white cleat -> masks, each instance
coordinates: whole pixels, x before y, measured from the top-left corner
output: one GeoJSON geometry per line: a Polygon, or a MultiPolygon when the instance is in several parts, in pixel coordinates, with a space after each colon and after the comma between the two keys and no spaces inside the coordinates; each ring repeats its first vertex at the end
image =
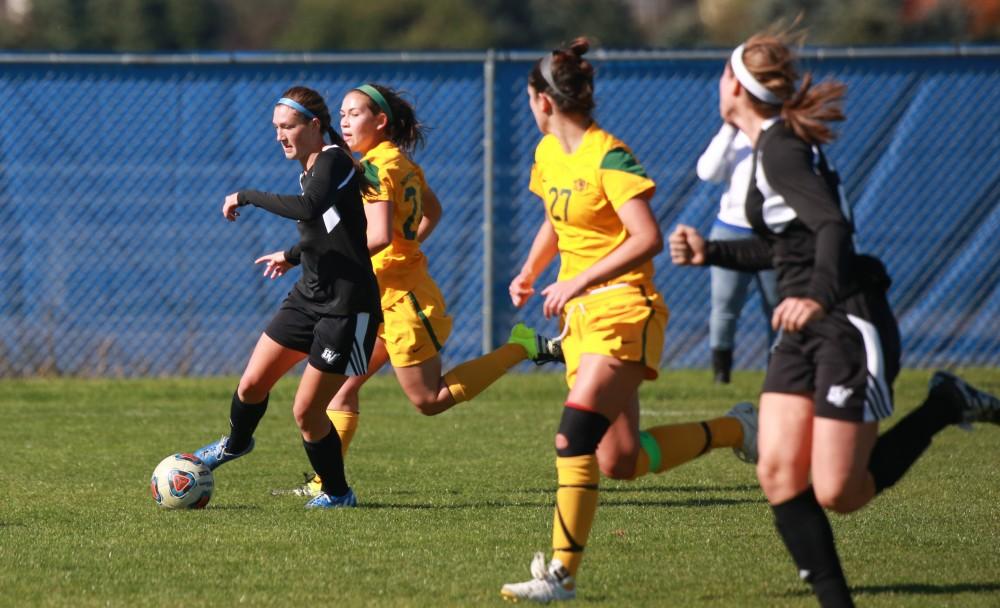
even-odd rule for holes
{"type": "Polygon", "coordinates": [[[558,559],[553,559],[546,568],[544,553],[535,553],[530,568],[533,579],[520,583],[510,583],[502,586],[501,595],[506,601],[517,602],[523,600],[541,603],[575,599],[576,595],[573,585],[573,578],[558,559]]]}
{"type": "Polygon", "coordinates": [[[966,430],[971,430],[971,424],[977,422],[986,422],[1000,425],[1000,399],[974,387],[960,377],[945,371],[937,371],[933,376],[929,384],[929,393],[940,397],[952,404],[959,410],[960,417],[959,426],[966,430]]]}
{"type": "Polygon", "coordinates": [[[725,415],[737,419],[741,424],[743,431],[743,443],[741,448],[732,448],[736,456],[741,460],[754,465],[758,459],[757,441],[758,429],[758,413],[750,402],[741,402],[734,405],[725,415]]]}

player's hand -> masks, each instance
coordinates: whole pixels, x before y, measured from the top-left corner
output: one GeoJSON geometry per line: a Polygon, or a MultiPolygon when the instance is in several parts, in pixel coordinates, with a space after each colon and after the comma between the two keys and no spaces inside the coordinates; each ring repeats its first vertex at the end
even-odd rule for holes
{"type": "Polygon", "coordinates": [[[821,305],[813,299],[790,297],[782,300],[775,309],[772,318],[772,327],[776,330],[783,330],[789,332],[798,332],[810,322],[821,319],[825,316],[825,312],[821,305]]]}
{"type": "Polygon", "coordinates": [[[571,279],[557,282],[550,285],[541,291],[545,299],[543,306],[543,313],[546,319],[561,315],[567,302],[583,293],[586,288],[586,284],[580,281],[578,277],[571,279]]]}
{"type": "Polygon", "coordinates": [[[695,228],[679,223],[669,237],[669,248],[672,262],[676,265],[703,265],[705,261],[705,241],[695,228]]]}
{"type": "Polygon", "coordinates": [[[238,206],[238,193],[233,193],[226,196],[222,209],[222,213],[226,220],[231,221],[235,221],[239,214],[237,210],[238,206]]]}
{"type": "Polygon", "coordinates": [[[535,292],[533,285],[534,279],[523,272],[522,272],[514,278],[510,284],[508,289],[511,300],[513,304],[516,308],[521,308],[526,302],[535,292]]]}
{"type": "Polygon", "coordinates": [[[285,274],[293,265],[286,261],[284,251],[279,251],[261,257],[255,260],[255,264],[266,264],[263,276],[275,279],[285,274]]]}

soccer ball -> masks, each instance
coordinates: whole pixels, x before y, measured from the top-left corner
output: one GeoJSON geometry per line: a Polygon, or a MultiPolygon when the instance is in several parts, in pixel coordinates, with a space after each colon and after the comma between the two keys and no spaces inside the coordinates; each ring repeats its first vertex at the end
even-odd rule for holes
{"type": "Polygon", "coordinates": [[[214,487],[214,477],[210,468],[198,457],[189,453],[178,453],[167,457],[158,464],[152,475],[150,486],[152,495],[157,504],[163,507],[173,509],[199,509],[205,507],[211,498],[214,487]]]}

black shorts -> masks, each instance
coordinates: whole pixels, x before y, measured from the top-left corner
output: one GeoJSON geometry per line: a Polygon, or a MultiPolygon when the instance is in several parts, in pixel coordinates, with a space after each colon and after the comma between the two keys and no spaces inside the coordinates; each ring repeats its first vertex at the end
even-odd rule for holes
{"type": "Polygon", "coordinates": [[[265,330],[265,334],[283,347],[308,354],[308,363],[322,372],[351,376],[366,375],[381,319],[378,314],[360,313],[345,315],[324,315],[313,310],[294,290],[286,299],[265,330]]]}
{"type": "Polygon", "coordinates": [[[780,334],[773,348],[763,388],[764,392],[787,393],[805,393],[813,395],[816,416],[855,422],[871,422],[889,417],[894,409],[892,385],[900,369],[901,347],[897,324],[883,291],[857,293],[840,303],[822,319],[811,323],[801,332],[780,334]]]}

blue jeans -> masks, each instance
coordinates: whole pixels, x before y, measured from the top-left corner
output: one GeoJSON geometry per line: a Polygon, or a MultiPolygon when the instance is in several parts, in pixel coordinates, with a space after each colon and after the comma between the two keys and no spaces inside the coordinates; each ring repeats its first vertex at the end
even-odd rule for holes
{"type": "MultiPolygon", "coordinates": [[[[750,283],[754,280],[761,295],[762,310],[765,318],[769,345],[773,342],[775,334],[771,327],[771,318],[773,310],[778,302],[778,297],[775,271],[744,272],[711,266],[711,280],[710,347],[714,350],[733,350],[737,321],[749,294],[750,283]]],[[[716,222],[709,233],[710,240],[739,240],[752,237],[750,230],[744,231],[716,222]]]]}

